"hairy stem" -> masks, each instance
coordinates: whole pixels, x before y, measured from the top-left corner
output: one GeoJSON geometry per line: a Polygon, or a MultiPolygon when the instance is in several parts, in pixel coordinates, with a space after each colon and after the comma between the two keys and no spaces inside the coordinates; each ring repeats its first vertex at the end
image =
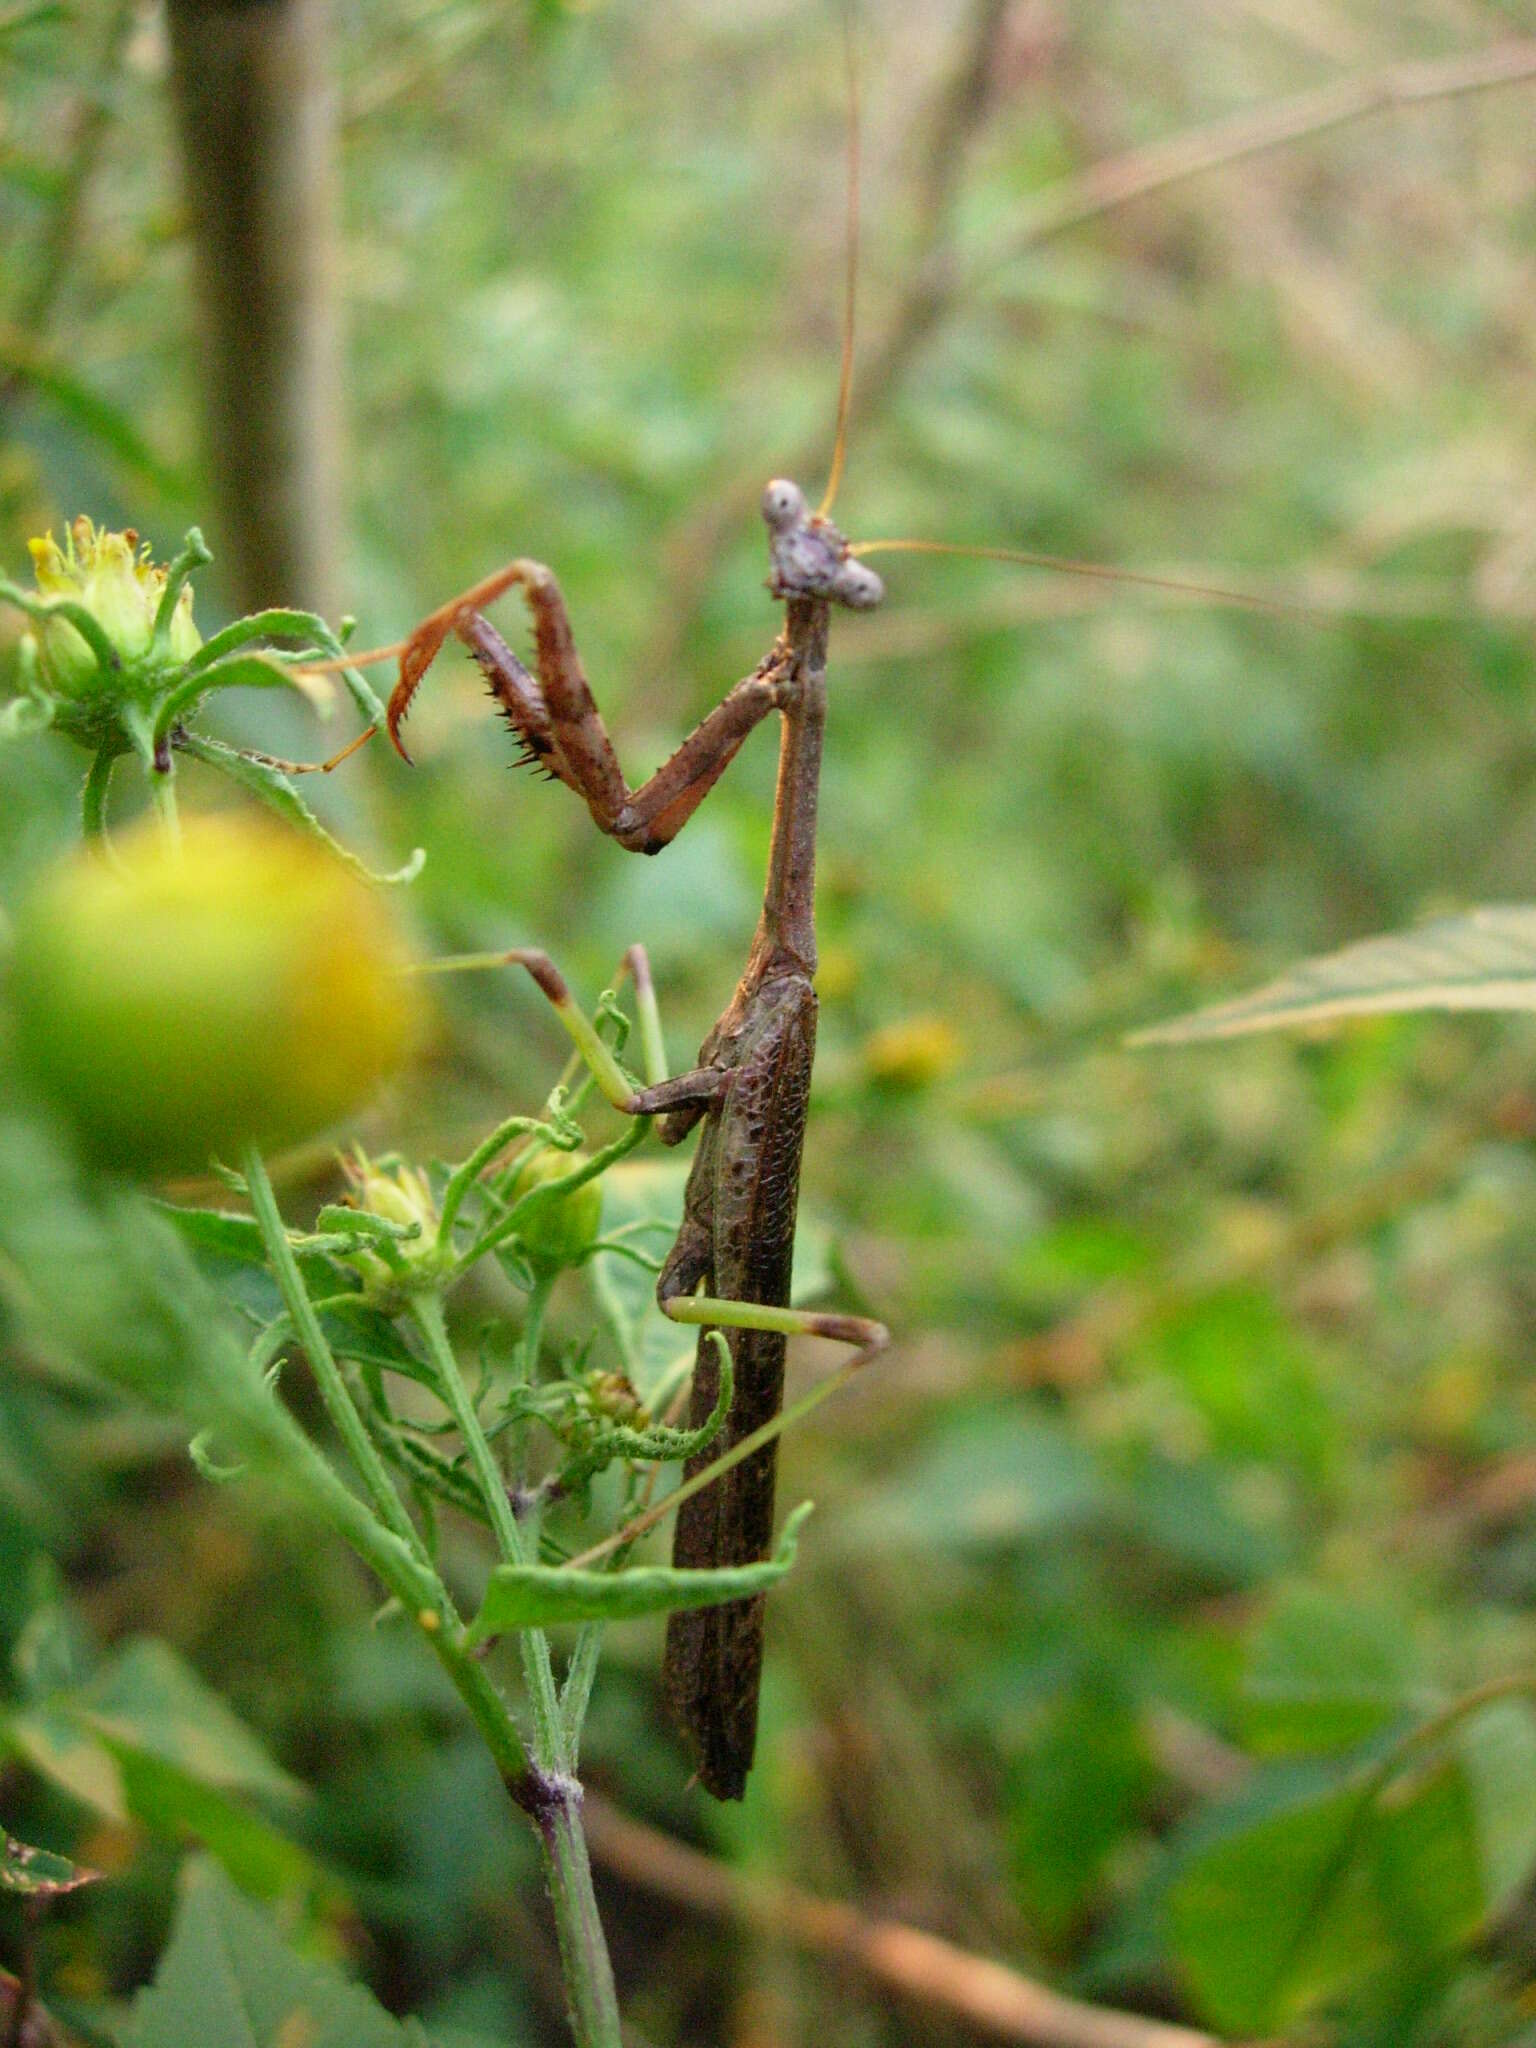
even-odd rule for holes
{"type": "Polygon", "coordinates": [[[260,1152],[253,1143],[244,1147],[242,1166],[254,1214],[261,1229],[278,1286],[332,1422],[386,1527],[424,1563],[428,1560],[422,1541],[395,1489],[382,1458],[367,1431],[347,1389],[295,1259],[260,1152]]]}
{"type": "MultiPolygon", "coordinates": [[[[577,2048],[620,2048],[621,2032],[611,1965],[593,1891],[590,1863],[580,1820],[581,1787],[570,1771],[578,1732],[569,1730],[555,1684],[548,1638],[541,1629],[522,1630],[519,1641],[534,1727],[532,1766],[507,1776],[509,1793],[535,1824],[541,1845],[577,2048]]],[[[465,1384],[447,1332],[440,1293],[425,1290],[412,1297],[412,1310],[486,1503],[499,1548],[507,1562],[523,1562],[525,1548],[499,1467],[465,1384]]]]}

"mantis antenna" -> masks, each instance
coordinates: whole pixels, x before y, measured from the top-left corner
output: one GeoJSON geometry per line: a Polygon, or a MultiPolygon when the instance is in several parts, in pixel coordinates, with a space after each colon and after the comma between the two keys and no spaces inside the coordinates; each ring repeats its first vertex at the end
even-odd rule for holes
{"type": "Polygon", "coordinates": [[[995,546],[961,544],[914,538],[882,538],[850,545],[849,552],[854,558],[880,552],[915,553],[998,561],[1066,574],[1203,598],[1214,602],[1284,616],[1316,620],[1317,616],[1310,608],[1235,588],[1214,586],[1034,551],[995,546]]]}
{"type": "Polygon", "coordinates": [[[830,514],[844,470],[852,387],[856,303],[859,259],[859,205],[861,119],[858,64],[852,0],[842,14],[848,114],[845,249],[846,253],[840,377],[834,444],[827,486],[815,516],[819,521],[830,514]]]}

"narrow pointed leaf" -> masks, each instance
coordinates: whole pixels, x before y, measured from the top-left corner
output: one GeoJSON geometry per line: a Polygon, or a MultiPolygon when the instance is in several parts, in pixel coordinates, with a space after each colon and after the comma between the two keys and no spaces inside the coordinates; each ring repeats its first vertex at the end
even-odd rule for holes
{"type": "Polygon", "coordinates": [[[393,885],[408,884],[420,871],[425,859],[425,850],[417,848],[400,869],[382,874],[371,870],[327,832],[281,770],[199,733],[187,733],[180,743],[182,750],[217,770],[258,798],[287,821],[321,841],[349,866],[373,882],[393,885]]]}
{"type": "Polygon", "coordinates": [[[1129,1042],[1140,1045],[1222,1038],[1354,1016],[1435,1009],[1505,1011],[1536,1010],[1536,906],[1490,906],[1434,921],[1403,934],[1369,939],[1307,962],[1251,994],[1139,1032],[1129,1042]]]}
{"type": "Polygon", "coordinates": [[[747,1566],[706,1569],[639,1567],[612,1573],[535,1565],[504,1565],[494,1570],[481,1608],[467,1630],[467,1645],[525,1628],[621,1619],[714,1606],[763,1592],[790,1570],[796,1554],[798,1532],[811,1508],[806,1502],[789,1515],[774,1557],[747,1566]]]}

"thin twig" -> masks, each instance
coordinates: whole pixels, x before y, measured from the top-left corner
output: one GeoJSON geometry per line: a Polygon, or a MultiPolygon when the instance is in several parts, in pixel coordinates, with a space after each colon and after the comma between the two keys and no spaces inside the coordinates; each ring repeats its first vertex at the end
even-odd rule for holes
{"type": "Polygon", "coordinates": [[[995,2038],[1042,2048],[1219,2048],[1215,2038],[1202,2031],[1068,1998],[1010,1968],[904,1923],[865,1916],[843,1902],[822,1899],[791,1886],[734,1870],[628,1816],[589,1791],[585,1811],[589,1844],[599,1863],[632,1883],[699,1912],[744,1922],[812,1952],[854,1962],[885,1987],[965,2019],[995,2038]]]}
{"type": "Polygon", "coordinates": [[[1536,37],[1515,39],[1472,54],[1431,61],[1394,63],[1376,72],[1345,79],[1230,115],[1220,120],[1108,158],[1047,188],[1037,199],[1020,229],[966,273],[970,285],[1039,243],[1204,172],[1259,155],[1381,112],[1398,110],[1536,79],[1536,37]]]}

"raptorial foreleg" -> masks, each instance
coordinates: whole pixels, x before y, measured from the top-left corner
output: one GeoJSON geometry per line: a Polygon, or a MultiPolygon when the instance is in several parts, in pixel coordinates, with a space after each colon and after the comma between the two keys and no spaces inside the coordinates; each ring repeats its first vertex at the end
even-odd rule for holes
{"type": "Polygon", "coordinates": [[[400,677],[387,709],[390,738],[404,755],[399,729],[426,670],[450,634],[458,637],[477,660],[498,705],[524,745],[527,756],[581,795],[598,827],[628,849],[653,854],[677,835],[759,721],[786,702],[794,680],[794,661],[781,644],[735,686],[654,774],[634,790],[626,782],[582,667],[562,594],[551,570],[536,562],[521,558],[435,612],[415,629],[401,654],[400,677]],[[535,628],[536,673],[529,670],[482,614],[482,607],[515,586],[523,591],[535,628]]]}

